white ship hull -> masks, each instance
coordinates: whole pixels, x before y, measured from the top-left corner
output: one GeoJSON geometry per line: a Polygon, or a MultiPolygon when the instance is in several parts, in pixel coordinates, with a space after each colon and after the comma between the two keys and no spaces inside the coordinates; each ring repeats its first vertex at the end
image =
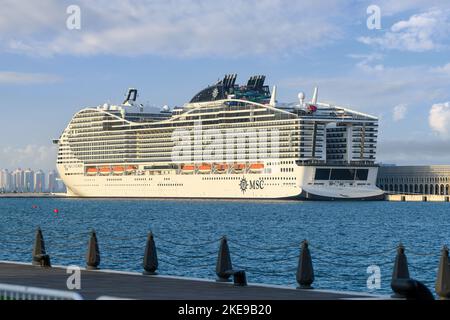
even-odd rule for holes
{"type": "Polygon", "coordinates": [[[315,166],[298,166],[294,168],[294,172],[286,173],[258,174],[246,173],[238,174],[234,173],[230,174],[176,174],[152,175],[147,172],[140,175],[122,175],[90,176],[82,174],[83,170],[69,169],[57,166],[62,178],[67,187],[67,195],[74,197],[99,198],[184,198],[221,199],[275,199],[316,200],[374,200],[383,198],[383,192],[375,186],[375,182],[377,171],[376,167],[369,168],[368,181],[314,182],[315,166]]]}

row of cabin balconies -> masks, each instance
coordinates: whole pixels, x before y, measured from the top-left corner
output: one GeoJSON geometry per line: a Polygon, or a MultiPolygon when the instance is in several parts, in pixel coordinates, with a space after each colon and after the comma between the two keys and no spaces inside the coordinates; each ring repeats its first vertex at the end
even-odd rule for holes
{"type": "MultiPolygon", "coordinates": [[[[165,154],[169,155],[172,154],[173,150],[172,148],[159,148],[161,149],[145,150],[136,150],[132,149],[124,150],[92,150],[74,151],[75,156],[84,156],[107,155],[133,155],[140,156],[148,154],[165,154]]],[[[263,149],[259,148],[238,147],[232,148],[214,149],[210,151],[220,154],[226,154],[232,152],[234,154],[262,153],[263,149]]],[[[268,147],[264,152],[270,152],[274,150],[281,153],[294,153],[300,150],[298,147],[290,147],[288,148],[279,146],[279,148],[272,148],[268,147]]],[[[189,152],[196,155],[200,155],[205,153],[206,149],[203,148],[200,150],[194,148],[194,149],[189,152]]]]}
{"type": "MultiPolygon", "coordinates": [[[[118,137],[123,135],[128,136],[132,135],[134,136],[138,135],[143,138],[144,133],[131,130],[126,130],[129,132],[117,133],[113,133],[110,131],[95,131],[90,134],[79,134],[75,137],[71,137],[71,139],[77,139],[95,137],[99,136],[103,136],[107,137],[112,135],[118,137]]],[[[148,135],[153,138],[162,137],[172,136],[174,130],[170,129],[165,130],[167,131],[150,133],[145,133],[145,135],[148,135]]],[[[280,128],[273,127],[266,131],[269,132],[276,130],[281,134],[286,133],[291,135],[293,131],[284,127],[280,128]]],[[[227,133],[227,131],[222,128],[223,131],[225,131],[225,135],[230,134],[236,135],[241,133],[237,132],[233,132],[227,133]]],[[[242,135],[248,135],[250,133],[247,131],[248,132],[243,132],[242,135]]],[[[231,130],[240,128],[230,128],[231,130]]],[[[249,132],[251,133],[257,132],[259,131],[249,132]]],[[[296,133],[294,130],[294,134],[300,134],[296,133]]],[[[265,130],[266,128],[261,127],[265,130]]]]}
{"type": "MultiPolygon", "coordinates": [[[[153,156],[139,157],[128,156],[124,157],[87,157],[81,160],[85,162],[97,163],[98,162],[103,162],[107,163],[120,161],[125,162],[171,162],[172,160],[171,156],[163,157],[159,156],[151,157],[153,156]]],[[[221,158],[219,159],[215,156],[203,157],[201,161],[209,162],[226,161],[238,162],[241,161],[253,161],[274,159],[275,156],[278,159],[288,159],[297,158],[298,154],[294,153],[288,154],[271,155],[270,153],[265,155],[258,154],[252,155],[247,155],[243,158],[236,155],[230,158],[221,158]]],[[[197,158],[194,156],[181,156],[177,158],[177,162],[195,162],[197,158]]]]}

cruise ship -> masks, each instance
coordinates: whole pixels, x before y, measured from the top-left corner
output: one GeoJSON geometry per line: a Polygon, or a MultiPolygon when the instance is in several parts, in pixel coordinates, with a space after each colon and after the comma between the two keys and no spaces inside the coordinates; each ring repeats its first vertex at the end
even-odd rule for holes
{"type": "Polygon", "coordinates": [[[122,104],[115,105],[107,104],[82,109],[74,115],[59,139],[53,141],[58,145],[57,168],[67,188],[67,195],[75,197],[166,198],[334,200],[377,200],[383,198],[383,191],[376,187],[377,170],[376,153],[378,122],[376,117],[331,104],[318,102],[318,88],[307,102],[304,93],[299,93],[295,103],[279,103],[276,98],[277,88],[265,85],[265,76],[253,76],[243,85],[236,84],[237,74],[230,74],[199,92],[182,107],[150,109],[138,102],[138,89],[129,89],[122,104]]]}

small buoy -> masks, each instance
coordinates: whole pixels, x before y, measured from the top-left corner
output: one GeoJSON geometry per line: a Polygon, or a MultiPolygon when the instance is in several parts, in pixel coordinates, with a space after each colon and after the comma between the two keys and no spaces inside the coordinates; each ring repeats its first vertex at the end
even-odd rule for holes
{"type": "Polygon", "coordinates": [[[36,205],[32,205],[33,210],[34,209],[38,208],[38,206],[36,205]]]}
{"type": "Polygon", "coordinates": [[[58,209],[54,209],[53,212],[55,213],[59,213],[59,210],[58,209]]]}

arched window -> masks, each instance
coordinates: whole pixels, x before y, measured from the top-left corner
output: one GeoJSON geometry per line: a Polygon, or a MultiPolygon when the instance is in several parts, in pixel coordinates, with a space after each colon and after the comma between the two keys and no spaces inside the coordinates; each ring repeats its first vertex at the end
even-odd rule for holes
{"type": "Polygon", "coordinates": [[[425,194],[429,194],[429,188],[428,184],[425,184],[424,188],[424,192],[425,194]]]}
{"type": "Polygon", "coordinates": [[[439,187],[439,186],[437,183],[435,186],[435,195],[439,195],[439,190],[440,192],[439,187]]]}
{"type": "Polygon", "coordinates": [[[434,186],[432,185],[430,185],[430,190],[429,194],[432,194],[430,195],[434,194],[434,186]]]}
{"type": "Polygon", "coordinates": [[[409,192],[408,187],[408,186],[406,183],[404,186],[404,192],[407,193],[409,192]]]}
{"type": "Polygon", "coordinates": [[[420,184],[419,189],[419,193],[421,194],[425,193],[423,191],[423,186],[424,185],[420,184]]]}
{"type": "Polygon", "coordinates": [[[440,190],[440,195],[444,195],[445,193],[445,186],[442,184],[441,183],[440,190]]]}

